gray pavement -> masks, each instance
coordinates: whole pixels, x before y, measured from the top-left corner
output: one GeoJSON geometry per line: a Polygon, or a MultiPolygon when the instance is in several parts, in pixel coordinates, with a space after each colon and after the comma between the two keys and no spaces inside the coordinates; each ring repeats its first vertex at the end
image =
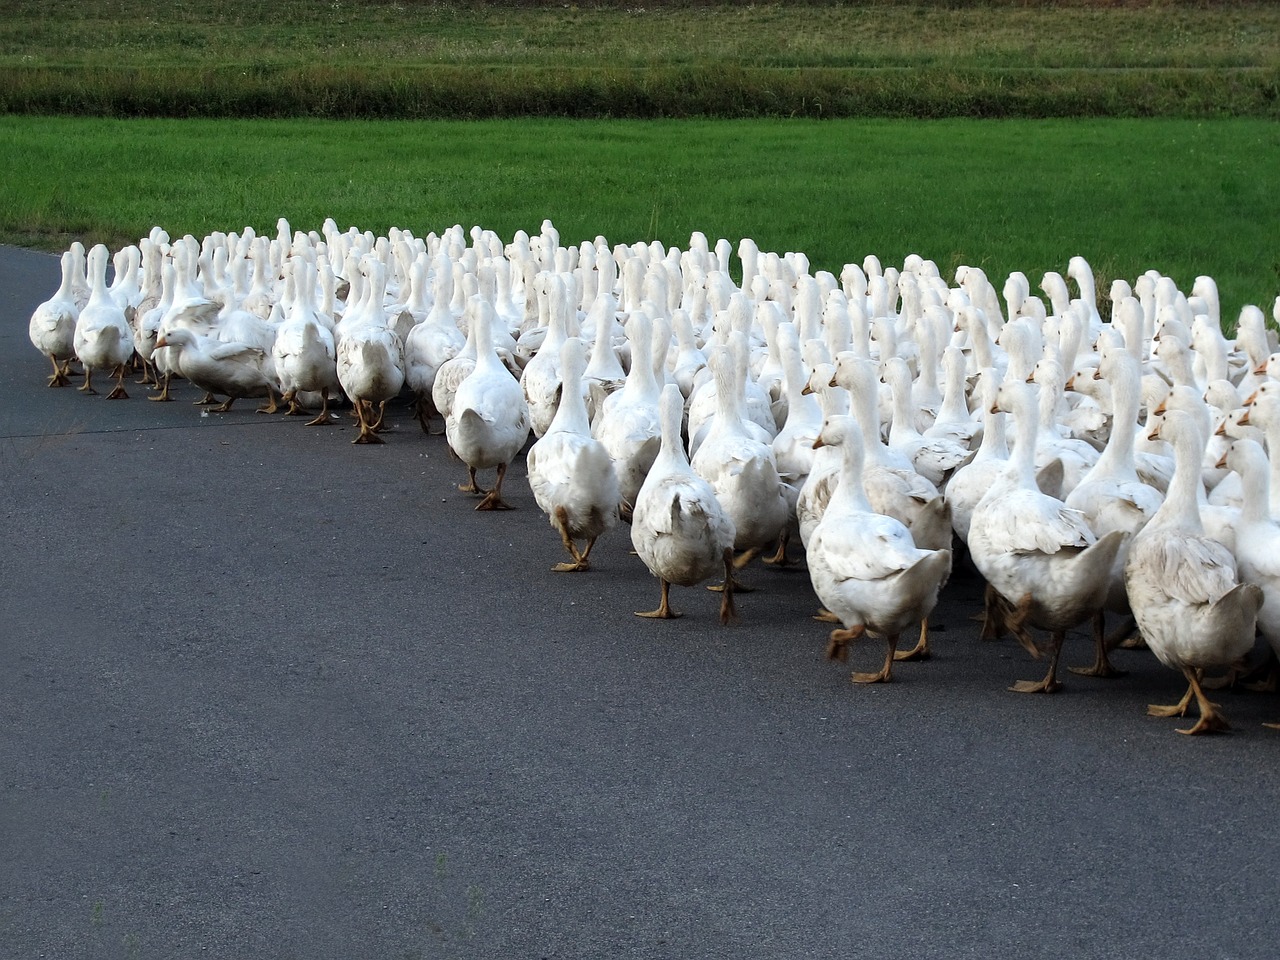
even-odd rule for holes
{"type": "MultiPolygon", "coordinates": [[[[1280,718],[1280,697],[1224,691],[1219,698],[1235,730],[1222,738],[1183,738],[1144,706],[1177,699],[1184,684],[1144,652],[1117,653],[1129,676],[1108,682],[1068,676],[1057,696],[1017,696],[1004,688],[1043,670],[1013,643],[977,639],[978,583],[958,570],[939,607],[935,660],[898,666],[892,685],[853,687],[848,666],[828,662],[806,573],[751,567],[738,625],[720,628],[712,594],[673,589],[683,620],[653,623],[631,615],[657,604],[658,584],[632,555],[624,527],[600,542],[589,574],[551,574],[559,541],[534,504],[519,463],[508,478],[514,512],[480,515],[455,487],[465,471],[399,408],[385,447],[351,446],[352,428],[315,429],[238,404],[231,413],[202,415],[184,385],[175,404],[118,401],[45,388],[45,363],[25,338],[29,312],[57,287],[56,258],[2,248],[0,253],[0,958],[852,957],[1275,957],[1280,734],[1259,724],[1280,718]]],[[[1089,662],[1083,633],[1068,641],[1067,662],[1089,662]]],[[[879,648],[866,642],[852,656],[862,670],[879,661],[879,648]]]]}

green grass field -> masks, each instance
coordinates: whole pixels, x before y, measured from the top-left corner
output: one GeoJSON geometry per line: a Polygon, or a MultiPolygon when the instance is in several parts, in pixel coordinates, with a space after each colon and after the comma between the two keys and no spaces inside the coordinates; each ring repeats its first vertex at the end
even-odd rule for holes
{"type": "Polygon", "coordinates": [[[657,239],[683,248],[695,229],[715,238],[754,237],[765,250],[805,252],[815,268],[833,271],[872,252],[892,263],[912,252],[934,259],[947,275],[960,263],[982,266],[993,278],[1021,269],[1036,283],[1045,270],[1064,270],[1071,255],[1084,255],[1104,281],[1156,269],[1187,289],[1199,273],[1216,277],[1229,324],[1243,303],[1258,303],[1269,314],[1280,283],[1280,126],[1259,120],[931,121],[573,121],[397,122],[105,120],[0,116],[0,162],[23,173],[0,182],[0,238],[59,250],[73,237],[119,244],[136,239],[157,223],[174,235],[243,228],[272,230],[279,215],[299,229],[317,229],[325,217],[380,233],[396,225],[423,235],[457,223],[490,227],[504,237],[552,218],[567,244],[603,235],[612,243],[657,239]]]}
{"type": "Polygon", "coordinates": [[[835,3],[689,3],[598,0],[594,3],[485,3],[328,0],[235,0],[205,5],[178,0],[159,8],[133,0],[84,0],[50,13],[46,3],[9,1],[0,24],[0,112],[92,114],[106,116],[263,116],[461,118],[504,116],[646,117],[841,116],[1280,116],[1280,5],[1272,3],[1104,0],[1033,3],[985,0],[835,3]]]}

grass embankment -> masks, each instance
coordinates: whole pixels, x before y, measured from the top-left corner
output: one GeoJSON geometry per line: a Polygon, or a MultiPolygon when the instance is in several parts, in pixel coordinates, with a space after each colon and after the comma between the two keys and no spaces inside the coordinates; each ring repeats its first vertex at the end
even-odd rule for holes
{"type": "Polygon", "coordinates": [[[58,250],[73,237],[120,246],[159,224],[175,235],[253,227],[271,232],[280,215],[298,229],[317,229],[325,218],[381,233],[399,225],[422,235],[457,223],[490,227],[506,238],[551,216],[567,244],[603,235],[612,243],[657,239],[683,248],[695,229],[715,238],[753,237],[767,250],[805,252],[815,268],[833,271],[872,252],[893,264],[912,251],[935,260],[948,277],[961,262],[983,267],[994,279],[1022,269],[1036,285],[1045,270],[1064,270],[1070,255],[1084,254],[1104,282],[1156,268],[1187,290],[1199,273],[1218,280],[1228,325],[1245,302],[1269,308],[1280,286],[1280,165],[1259,159],[1280,156],[1280,127],[1265,121],[902,121],[384,122],[98,120],[0,117],[0,164],[20,173],[0,183],[0,239],[58,250]]]}
{"type": "Polygon", "coordinates": [[[128,116],[192,116],[469,118],[502,116],[649,117],[706,116],[978,116],[1280,116],[1280,7],[1272,3],[1125,3],[1109,0],[1038,4],[987,2],[697,4],[604,0],[586,6],[536,2],[523,5],[292,0],[146,4],[133,0],[86,0],[50,15],[47,3],[10,2],[0,29],[0,111],[128,116]]]}

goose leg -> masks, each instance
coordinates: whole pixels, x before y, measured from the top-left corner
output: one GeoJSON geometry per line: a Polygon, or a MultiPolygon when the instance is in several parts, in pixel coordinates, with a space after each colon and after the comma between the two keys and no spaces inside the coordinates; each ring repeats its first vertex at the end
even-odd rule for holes
{"type": "Polygon", "coordinates": [[[325,387],[321,390],[323,403],[322,409],[319,415],[312,420],[307,422],[304,426],[325,425],[331,425],[333,421],[330,419],[328,411],[329,401],[329,388],[325,387]]]}
{"type": "Polygon", "coordinates": [[[743,551],[733,561],[733,569],[738,570],[744,569],[762,551],[757,547],[753,547],[743,551]]]}
{"type": "Polygon", "coordinates": [[[854,672],[851,676],[852,682],[865,684],[874,683],[891,682],[891,672],[895,657],[898,635],[894,634],[886,638],[887,647],[885,660],[880,670],[874,673],[854,672]]]}
{"type": "Polygon", "coordinates": [[[1006,600],[1002,596],[999,602],[1003,605],[1002,620],[1003,628],[1012,634],[1018,641],[1035,659],[1043,658],[1043,652],[1036,643],[1026,625],[1031,612],[1033,599],[1031,594],[1027,594],[1019,602],[1017,606],[1010,609],[1006,600]]]}
{"type": "Polygon", "coordinates": [[[1186,691],[1182,697],[1176,704],[1168,705],[1149,704],[1147,708],[1148,716],[1163,717],[1185,716],[1193,695],[1192,688],[1189,683],[1186,691]]]}
{"type": "Polygon", "coordinates": [[[1192,735],[1204,733],[1216,733],[1229,731],[1230,726],[1216,705],[1209,701],[1201,688],[1200,681],[1201,669],[1184,667],[1183,672],[1189,681],[1191,690],[1197,702],[1200,714],[1199,720],[1190,728],[1176,730],[1181,734],[1192,735]]]}
{"type": "Polygon", "coordinates": [[[673,610],[669,603],[669,589],[670,585],[668,581],[660,578],[661,590],[661,598],[659,607],[652,611],[642,612],[635,612],[636,616],[644,618],[661,619],[671,619],[680,618],[682,614],[673,610]]]}
{"type": "Polygon", "coordinates": [[[257,409],[256,412],[262,414],[273,414],[277,412],[279,408],[274,391],[268,385],[267,390],[268,401],[266,405],[257,409]]]}
{"type": "Polygon", "coordinates": [[[147,400],[158,402],[172,402],[173,398],[170,395],[170,388],[171,374],[167,372],[164,376],[161,392],[155,395],[149,396],[147,400]]]}
{"type": "Polygon", "coordinates": [[[211,407],[212,412],[229,412],[236,398],[233,396],[229,395],[226,401],[216,406],[211,407]]]}
{"type": "Polygon", "coordinates": [[[135,382],[141,385],[155,385],[157,382],[153,364],[147,359],[137,356],[141,362],[143,377],[135,382]]]}
{"type": "Polygon", "coordinates": [[[369,401],[357,400],[355,404],[359,430],[359,435],[351,442],[361,444],[385,444],[384,440],[375,433],[370,425],[366,408],[372,406],[369,401]]]}
{"type": "Polygon", "coordinates": [[[1049,668],[1044,678],[1039,681],[1018,681],[1008,689],[1013,692],[1028,693],[1040,692],[1045,693],[1053,693],[1060,689],[1061,685],[1056,678],[1056,673],[1061,652],[1065,637],[1065,631],[1055,631],[1050,634],[1051,656],[1049,668]]]}
{"type": "MultiPolygon", "coordinates": [[[[379,411],[377,419],[372,425],[371,429],[377,432],[382,432],[384,429],[383,424],[385,416],[385,412],[387,401],[385,400],[379,402],[379,411]]],[[[371,400],[369,405],[372,405],[371,400]]]]}
{"type": "Polygon", "coordinates": [[[1011,610],[1008,602],[989,582],[984,589],[984,609],[981,616],[982,628],[980,634],[980,640],[1000,640],[1008,631],[1007,619],[1011,610]]]}
{"type": "Polygon", "coordinates": [[[92,369],[86,366],[84,372],[84,382],[78,390],[89,395],[96,395],[97,391],[92,388],[91,383],[91,379],[92,369]]]}
{"type": "Polygon", "coordinates": [[[48,387],[62,387],[68,385],[70,381],[63,367],[52,354],[48,354],[53,367],[53,375],[48,379],[48,387]]]}
{"type": "Polygon", "coordinates": [[[104,398],[110,400],[123,399],[127,399],[128,395],[124,387],[124,379],[126,371],[126,364],[121,364],[117,369],[115,374],[116,378],[116,384],[113,390],[104,398]]]}
{"type": "Polygon", "coordinates": [[[557,531],[560,533],[564,547],[573,559],[573,563],[565,562],[558,563],[552,567],[552,572],[581,572],[589,569],[585,553],[580,553],[569,534],[568,515],[563,505],[556,507],[553,515],[557,531]]]}
{"type": "Polygon", "coordinates": [[[928,618],[922,619],[918,641],[911,650],[895,652],[894,659],[899,661],[927,660],[931,658],[931,652],[929,646],[929,637],[928,618]]]}
{"type": "Polygon", "coordinates": [[[737,614],[733,598],[734,593],[737,587],[732,575],[732,569],[734,561],[732,548],[727,548],[724,553],[724,558],[726,578],[722,594],[719,616],[721,623],[726,625],[737,618],[737,614]]]}
{"type": "Polygon", "coordinates": [[[460,492],[475,494],[483,494],[488,493],[478,485],[475,468],[469,466],[468,471],[469,479],[467,484],[457,486],[460,492]]]}
{"type": "Polygon", "coordinates": [[[824,607],[819,609],[818,613],[813,615],[812,619],[818,622],[825,623],[840,623],[839,618],[829,610],[824,607]]]}
{"type": "Polygon", "coordinates": [[[216,398],[212,392],[206,390],[203,396],[198,400],[193,402],[193,405],[211,406],[217,404],[216,398]]]}
{"type": "Polygon", "coordinates": [[[283,393],[280,400],[288,405],[284,415],[287,416],[299,416],[307,414],[309,411],[297,401],[297,390],[293,389],[283,393]]]}
{"type": "Polygon", "coordinates": [[[1115,668],[1111,663],[1108,656],[1107,636],[1105,632],[1105,611],[1099,610],[1093,617],[1093,634],[1095,645],[1095,660],[1092,666],[1086,667],[1069,667],[1070,672],[1079,675],[1103,678],[1115,678],[1125,676],[1127,672],[1115,668]]]}
{"type": "Polygon", "coordinates": [[[479,511],[512,510],[512,506],[501,499],[501,489],[507,468],[507,464],[498,464],[496,482],[494,487],[480,502],[475,509],[479,511]]]}
{"type": "Polygon", "coordinates": [[[853,641],[863,636],[865,632],[865,626],[859,625],[851,628],[839,628],[831,631],[826,652],[826,659],[844,661],[848,659],[848,645],[853,641]]]}
{"type": "Polygon", "coordinates": [[[779,539],[775,553],[768,557],[763,559],[762,562],[768,565],[784,568],[794,563],[787,555],[787,550],[790,538],[790,532],[784,530],[779,539]]]}

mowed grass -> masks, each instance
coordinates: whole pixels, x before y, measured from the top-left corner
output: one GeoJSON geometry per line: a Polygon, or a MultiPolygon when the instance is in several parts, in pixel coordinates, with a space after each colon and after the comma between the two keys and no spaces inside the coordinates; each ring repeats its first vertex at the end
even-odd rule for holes
{"type": "Polygon", "coordinates": [[[1280,116],[1280,5],[1269,2],[1074,0],[1056,3],[969,0],[898,2],[675,3],[670,0],[597,0],[589,4],[537,2],[502,4],[384,0],[228,0],[214,4],[176,0],[161,7],[134,0],[85,0],[51,10],[35,0],[10,0],[0,21],[0,111],[125,116],[300,116],[334,118],[481,118],[499,116],[640,117],[1021,116],[1280,116]]]}
{"type": "Polygon", "coordinates": [[[1280,60],[1280,7],[1271,2],[1081,2],[853,2],[691,3],[666,0],[606,0],[582,4],[561,2],[489,3],[392,0],[221,0],[217,4],[175,0],[160,6],[138,0],[86,0],[61,6],[54,17],[43,0],[8,0],[0,27],[0,64],[205,67],[209,66],[325,63],[377,67],[436,64],[645,67],[709,63],[775,67],[916,67],[944,63],[957,68],[1230,68],[1275,66],[1280,60]]]}
{"type": "Polygon", "coordinates": [[[1228,326],[1244,303],[1260,304],[1269,316],[1280,282],[1280,126],[1257,120],[1187,121],[608,121],[362,122],[112,120],[0,116],[0,160],[12,174],[0,181],[0,239],[58,250],[75,238],[121,246],[160,224],[173,236],[252,227],[273,232],[281,215],[296,229],[318,229],[325,217],[382,234],[395,225],[422,235],[456,224],[490,227],[507,239],[518,229],[536,233],[544,217],[553,220],[566,244],[603,236],[613,244],[655,240],[684,248],[694,230],[714,239],[752,237],[766,250],[804,252],[814,268],[835,271],[872,253],[893,264],[912,252],[933,259],[948,277],[960,263],[979,266],[999,283],[1011,270],[1022,270],[1036,285],[1046,270],[1064,271],[1071,255],[1085,255],[1103,283],[1157,269],[1187,291],[1200,273],[1217,279],[1228,326]]]}

